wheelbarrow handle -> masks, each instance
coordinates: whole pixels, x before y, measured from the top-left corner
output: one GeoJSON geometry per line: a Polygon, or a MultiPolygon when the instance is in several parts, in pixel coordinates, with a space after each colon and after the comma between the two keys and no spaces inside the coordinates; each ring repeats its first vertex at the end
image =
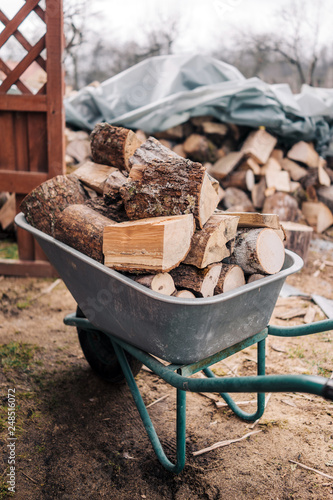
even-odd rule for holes
{"type": "Polygon", "coordinates": [[[270,335],[282,337],[292,337],[301,336],[328,331],[333,329],[333,319],[328,319],[304,325],[290,326],[278,326],[268,325],[268,334],[270,335]]]}

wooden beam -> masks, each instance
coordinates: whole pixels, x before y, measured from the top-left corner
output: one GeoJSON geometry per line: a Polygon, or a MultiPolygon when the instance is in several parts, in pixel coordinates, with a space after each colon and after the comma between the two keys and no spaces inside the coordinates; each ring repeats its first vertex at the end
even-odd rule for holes
{"type": "Polygon", "coordinates": [[[0,37],[0,47],[2,47],[11,36],[15,33],[17,29],[29,14],[38,4],[40,0],[27,0],[11,21],[9,25],[1,32],[0,37]]]}
{"type": "Polygon", "coordinates": [[[1,189],[5,191],[12,192],[23,194],[27,194],[49,178],[48,173],[32,172],[28,172],[4,170],[0,169],[0,181],[1,189]]]}
{"type": "Polygon", "coordinates": [[[59,277],[56,271],[50,263],[45,261],[29,261],[6,259],[0,259],[0,275],[9,276],[49,277],[59,277]]]}
{"type": "Polygon", "coordinates": [[[0,100],[0,111],[18,111],[41,112],[45,112],[47,109],[47,100],[45,95],[15,95],[7,94],[6,97],[0,100]]]}

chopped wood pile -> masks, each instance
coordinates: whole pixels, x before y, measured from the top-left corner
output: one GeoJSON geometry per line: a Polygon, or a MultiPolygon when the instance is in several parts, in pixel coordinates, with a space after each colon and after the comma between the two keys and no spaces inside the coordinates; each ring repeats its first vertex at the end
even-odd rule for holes
{"type": "MultiPolygon", "coordinates": [[[[65,176],[59,176],[47,181],[34,190],[23,200],[21,208],[30,224],[101,263],[122,273],[156,292],[179,297],[210,297],[244,285],[254,274],[256,279],[279,272],[284,262],[284,232],[276,214],[268,214],[222,211],[217,208],[220,200],[220,185],[199,161],[199,153],[194,160],[184,158],[153,137],[139,139],[132,131],[107,124],[98,124],[91,135],[91,161],[86,161],[72,173],[65,176]]],[[[215,134],[219,131],[218,127],[207,128],[215,134]]]]}

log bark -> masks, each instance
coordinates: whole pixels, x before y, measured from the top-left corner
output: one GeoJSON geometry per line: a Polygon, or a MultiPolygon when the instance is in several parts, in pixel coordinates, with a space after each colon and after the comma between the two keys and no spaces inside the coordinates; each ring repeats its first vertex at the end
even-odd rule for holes
{"type": "Polygon", "coordinates": [[[103,253],[102,249],[103,241],[103,230],[106,227],[117,223],[103,216],[86,206],[82,205],[71,205],[65,208],[57,220],[55,226],[55,238],[60,241],[72,247],[99,262],[103,264],[103,253]]]}
{"type": "Polygon", "coordinates": [[[222,264],[221,272],[216,286],[214,291],[214,295],[221,294],[239,287],[245,284],[245,279],[243,270],[238,265],[228,264],[222,264]]]}
{"type": "Polygon", "coordinates": [[[251,156],[259,165],[264,165],[267,161],[273,150],[277,142],[277,139],[261,128],[260,130],[254,131],[249,134],[242,147],[241,150],[244,154],[251,156]]]}
{"type": "Polygon", "coordinates": [[[103,193],[104,185],[108,177],[112,172],[116,171],[120,172],[116,168],[105,165],[95,163],[87,161],[73,172],[72,174],[76,177],[85,185],[89,187],[101,195],[103,193]]]}
{"type": "Polygon", "coordinates": [[[128,178],[122,172],[117,169],[115,169],[107,178],[104,183],[103,188],[103,196],[105,204],[109,205],[119,201],[121,199],[120,192],[120,188],[128,182],[128,178]]]}
{"type": "Polygon", "coordinates": [[[30,225],[54,237],[54,227],[57,220],[61,213],[68,205],[75,204],[83,204],[88,198],[79,180],[73,174],[65,176],[57,176],[45,182],[36,188],[25,197],[21,205],[21,209],[30,225]]]}
{"type": "Polygon", "coordinates": [[[126,213],[124,207],[122,200],[117,200],[119,201],[107,205],[102,196],[97,196],[99,197],[85,201],[84,205],[92,209],[102,215],[118,223],[129,221],[126,213]]]}
{"type": "Polygon", "coordinates": [[[135,281],[152,290],[161,294],[170,296],[174,294],[176,290],[174,282],[170,274],[168,273],[157,273],[159,274],[146,275],[142,276],[138,276],[134,278],[135,281]]]}
{"type": "Polygon", "coordinates": [[[202,230],[196,231],[192,238],[190,250],[183,263],[193,265],[199,268],[204,268],[213,263],[219,262],[230,255],[229,250],[226,245],[227,242],[236,236],[239,217],[226,215],[212,215],[206,223],[202,230]]]}
{"type": "Polygon", "coordinates": [[[274,274],[280,271],[284,262],[284,246],[281,240],[274,230],[269,228],[259,229],[247,229],[240,230],[236,238],[234,252],[230,259],[231,263],[239,265],[245,273],[251,274],[255,273],[274,274]]]}
{"type": "Polygon", "coordinates": [[[105,265],[121,271],[134,272],[167,272],[180,264],[186,256],[190,248],[194,227],[192,214],[178,216],[153,218],[126,222],[105,228],[103,244],[103,249],[105,265]]]}
{"type": "Polygon", "coordinates": [[[90,136],[91,142],[91,154],[94,162],[112,166],[122,170],[130,171],[129,159],[134,153],[137,148],[141,145],[141,141],[134,132],[125,128],[113,126],[107,123],[98,123],[95,127],[90,136]]]}
{"type": "Polygon", "coordinates": [[[303,224],[299,224],[294,222],[285,222],[282,224],[286,235],[285,248],[289,249],[297,254],[303,259],[304,263],[306,263],[308,254],[309,247],[311,240],[313,232],[313,228],[303,224]]]}
{"type": "Polygon", "coordinates": [[[299,213],[298,204],[296,200],[291,196],[286,193],[279,192],[274,194],[266,199],[263,206],[263,212],[266,213],[277,214],[280,221],[291,221],[296,222],[299,218],[299,213]]]}
{"type": "Polygon", "coordinates": [[[182,264],[170,272],[170,273],[174,280],[176,288],[189,290],[191,292],[197,297],[210,297],[214,295],[214,291],[220,274],[222,265],[220,264],[213,264],[203,269],[199,269],[193,266],[182,264]]]}
{"type": "Polygon", "coordinates": [[[153,140],[147,140],[136,152],[131,161],[135,163],[130,174],[131,179],[135,171],[135,180],[132,179],[120,189],[121,196],[124,201],[125,209],[129,219],[140,219],[149,217],[178,215],[190,213],[194,215],[197,227],[202,228],[205,223],[214,211],[218,203],[218,196],[213,187],[203,165],[182,158],[166,148],[162,147],[153,140]]]}

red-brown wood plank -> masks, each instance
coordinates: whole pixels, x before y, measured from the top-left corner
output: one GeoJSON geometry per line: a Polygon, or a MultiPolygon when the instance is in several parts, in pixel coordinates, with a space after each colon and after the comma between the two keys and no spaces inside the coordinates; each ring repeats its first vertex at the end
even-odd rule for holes
{"type": "Polygon", "coordinates": [[[33,172],[48,172],[47,153],[47,141],[46,118],[46,113],[26,113],[27,117],[28,152],[29,158],[29,170],[33,172]]]}
{"type": "MultiPolygon", "coordinates": [[[[17,86],[20,91],[25,94],[32,94],[32,93],[28,87],[22,82],[19,79],[16,83],[17,86]]],[[[6,75],[10,75],[10,74],[12,71],[0,58],[0,68],[5,74],[6,75]]],[[[0,90],[2,86],[3,85],[0,85],[0,90]]]]}
{"type": "Polygon", "coordinates": [[[15,112],[14,115],[15,144],[16,154],[16,170],[21,171],[29,171],[28,137],[27,122],[27,113],[21,112],[15,112]]]}
{"type": "MultiPolygon", "coordinates": [[[[9,170],[15,170],[16,168],[15,136],[14,135],[14,118],[12,113],[8,112],[0,112],[0,137],[6,139],[1,141],[0,152],[0,169],[9,170]]],[[[0,176],[0,191],[4,191],[6,190],[3,186],[0,176]]]]}
{"type": "Polygon", "coordinates": [[[47,31],[46,36],[47,58],[47,91],[48,111],[47,115],[48,147],[49,173],[50,177],[65,173],[64,150],[65,150],[64,137],[64,128],[65,118],[63,104],[64,74],[62,62],[63,44],[63,19],[62,0],[47,3],[46,12],[47,31]]]}
{"type": "Polygon", "coordinates": [[[2,97],[0,100],[0,111],[26,111],[39,112],[47,110],[47,99],[45,95],[13,95],[7,94],[6,97],[2,97]]]}
{"type": "Polygon", "coordinates": [[[46,181],[49,177],[47,173],[35,172],[22,172],[3,170],[0,169],[0,182],[1,190],[11,192],[26,194],[42,183],[46,181]]]}
{"type": "Polygon", "coordinates": [[[56,271],[49,262],[45,261],[28,261],[5,259],[0,259],[0,275],[9,276],[16,276],[37,277],[41,278],[44,277],[59,277],[56,271]]]}
{"type": "Polygon", "coordinates": [[[27,0],[26,2],[13,18],[8,26],[6,26],[4,30],[0,33],[0,47],[2,47],[6,42],[15,32],[19,26],[29,14],[38,4],[40,0],[27,0]]]}

